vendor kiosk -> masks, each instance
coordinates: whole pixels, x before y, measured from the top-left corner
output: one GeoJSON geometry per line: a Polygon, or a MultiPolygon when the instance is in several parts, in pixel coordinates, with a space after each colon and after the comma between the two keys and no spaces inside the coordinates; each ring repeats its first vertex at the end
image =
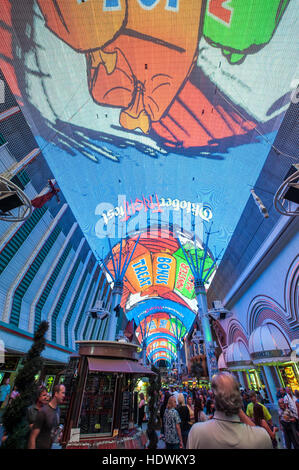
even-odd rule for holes
{"type": "Polygon", "coordinates": [[[138,429],[134,419],[134,400],[136,396],[134,392],[138,378],[155,374],[149,368],[145,367],[138,362],[137,345],[130,343],[110,341],[79,341],[79,354],[71,357],[66,371],[64,383],[66,387],[66,399],[65,406],[67,410],[64,419],[64,430],[62,440],[62,444],[64,448],[80,449],[97,448],[107,449],[144,448],[147,439],[144,431],[138,429]]]}

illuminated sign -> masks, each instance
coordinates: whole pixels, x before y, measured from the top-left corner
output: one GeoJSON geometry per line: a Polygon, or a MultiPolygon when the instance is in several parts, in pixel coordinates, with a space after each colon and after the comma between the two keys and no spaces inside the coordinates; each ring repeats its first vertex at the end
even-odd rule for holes
{"type": "Polygon", "coordinates": [[[127,221],[131,217],[142,210],[146,211],[150,210],[154,213],[162,212],[161,206],[157,195],[154,196],[154,198],[150,195],[147,200],[143,195],[141,200],[136,198],[134,202],[131,199],[130,203],[126,200],[125,196],[119,196],[122,200],[122,205],[117,206],[113,209],[107,210],[107,203],[100,203],[97,207],[95,211],[96,214],[102,215],[105,224],[108,224],[109,220],[115,217],[121,217],[120,221],[127,221]],[[100,211],[103,207],[103,212],[100,211]]]}
{"type": "Polygon", "coordinates": [[[137,198],[133,201],[128,202],[125,195],[119,195],[118,198],[119,202],[118,206],[114,207],[111,204],[104,202],[99,203],[96,207],[95,212],[96,215],[101,215],[104,220],[104,224],[107,225],[110,221],[116,217],[119,217],[121,222],[125,222],[130,218],[143,210],[145,213],[149,210],[153,213],[160,213],[165,211],[163,210],[183,211],[187,214],[191,214],[204,220],[209,221],[212,219],[212,211],[210,206],[206,204],[201,204],[183,200],[162,197],[158,198],[157,193],[146,198],[143,195],[141,199],[137,198]]]}
{"type": "Polygon", "coordinates": [[[294,371],[294,366],[292,365],[287,365],[285,366],[279,366],[279,370],[282,376],[284,383],[284,385],[289,387],[292,389],[293,393],[298,389],[299,384],[298,379],[294,371]]]}
{"type": "Polygon", "coordinates": [[[50,393],[51,392],[54,385],[55,379],[56,376],[54,375],[47,375],[45,379],[45,385],[48,393],[50,393]]]}

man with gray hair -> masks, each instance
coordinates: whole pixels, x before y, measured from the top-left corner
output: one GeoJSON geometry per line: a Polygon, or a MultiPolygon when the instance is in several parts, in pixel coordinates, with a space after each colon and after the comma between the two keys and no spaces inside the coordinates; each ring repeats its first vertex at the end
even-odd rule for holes
{"type": "Polygon", "coordinates": [[[215,413],[213,418],[208,421],[194,424],[189,433],[187,444],[187,449],[271,449],[272,445],[270,437],[265,429],[255,426],[248,416],[242,411],[242,398],[239,389],[239,385],[233,375],[227,372],[221,372],[213,376],[211,384],[215,399],[215,413]]]}

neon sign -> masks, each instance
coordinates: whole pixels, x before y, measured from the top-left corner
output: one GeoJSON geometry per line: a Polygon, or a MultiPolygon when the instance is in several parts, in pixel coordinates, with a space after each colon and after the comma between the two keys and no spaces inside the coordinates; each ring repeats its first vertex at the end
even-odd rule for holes
{"type": "Polygon", "coordinates": [[[143,210],[145,213],[149,210],[153,213],[161,213],[167,210],[178,211],[182,210],[187,214],[194,215],[195,217],[199,217],[203,220],[208,221],[212,220],[212,211],[209,205],[200,203],[196,203],[184,200],[160,197],[159,199],[156,193],[146,198],[143,195],[142,198],[137,198],[133,201],[128,202],[125,195],[119,195],[118,198],[119,204],[113,208],[112,204],[102,202],[96,206],[95,213],[96,215],[100,215],[104,220],[104,224],[106,225],[116,217],[119,218],[120,222],[125,222],[143,210]]]}

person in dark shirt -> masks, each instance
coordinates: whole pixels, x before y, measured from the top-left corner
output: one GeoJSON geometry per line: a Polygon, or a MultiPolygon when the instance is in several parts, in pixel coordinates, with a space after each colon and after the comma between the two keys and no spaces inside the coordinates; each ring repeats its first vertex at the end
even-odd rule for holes
{"type": "Polygon", "coordinates": [[[177,408],[176,408],[179,414],[181,421],[180,425],[181,427],[181,431],[184,448],[186,448],[187,441],[188,435],[189,432],[191,427],[189,423],[190,419],[190,415],[188,407],[185,404],[185,400],[184,396],[181,392],[178,396],[178,404],[177,408]]]}
{"type": "Polygon", "coordinates": [[[63,401],[65,397],[65,386],[61,384],[54,386],[53,391],[52,400],[46,405],[41,408],[37,414],[29,439],[28,448],[31,449],[50,449],[52,445],[53,441],[53,436],[55,432],[58,427],[60,418],[60,411],[58,407],[63,401]]]}
{"type": "Polygon", "coordinates": [[[32,429],[38,413],[40,409],[44,406],[48,404],[49,400],[48,393],[46,387],[43,386],[39,388],[38,395],[36,402],[27,408],[27,419],[29,424],[30,430],[32,429]]]}

